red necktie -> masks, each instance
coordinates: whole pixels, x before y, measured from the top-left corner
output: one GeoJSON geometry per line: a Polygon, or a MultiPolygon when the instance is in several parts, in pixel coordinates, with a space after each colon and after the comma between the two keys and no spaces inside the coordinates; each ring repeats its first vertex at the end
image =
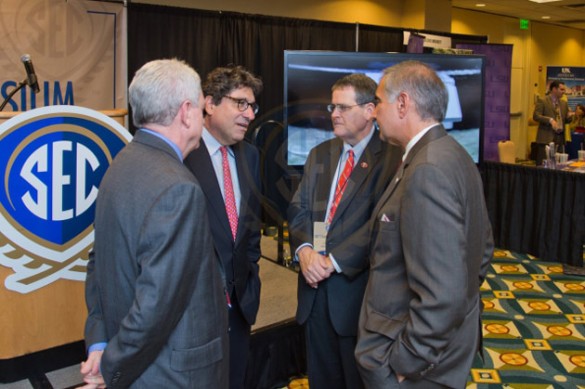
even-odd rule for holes
{"type": "Polygon", "coordinates": [[[331,205],[327,221],[328,224],[330,224],[333,218],[338,206],[344,191],[347,185],[347,181],[353,169],[354,165],[354,154],[353,150],[348,150],[348,157],[346,161],[342,172],[337,184],[333,201],[331,205]]]}
{"type": "Polygon", "coordinates": [[[238,221],[237,209],[235,201],[233,186],[229,164],[227,152],[227,146],[221,146],[220,149],[222,156],[223,177],[224,185],[225,205],[228,218],[232,234],[234,241],[235,241],[237,229],[238,221]]]}

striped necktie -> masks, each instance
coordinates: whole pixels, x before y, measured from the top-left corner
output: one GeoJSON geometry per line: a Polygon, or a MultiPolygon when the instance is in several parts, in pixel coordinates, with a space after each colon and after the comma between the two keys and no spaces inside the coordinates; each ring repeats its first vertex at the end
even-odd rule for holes
{"type": "Polygon", "coordinates": [[[333,219],[335,213],[347,184],[348,179],[353,169],[354,165],[354,151],[349,149],[348,153],[348,157],[345,163],[343,170],[339,179],[337,183],[333,201],[330,208],[328,217],[327,222],[329,225],[333,219]]]}

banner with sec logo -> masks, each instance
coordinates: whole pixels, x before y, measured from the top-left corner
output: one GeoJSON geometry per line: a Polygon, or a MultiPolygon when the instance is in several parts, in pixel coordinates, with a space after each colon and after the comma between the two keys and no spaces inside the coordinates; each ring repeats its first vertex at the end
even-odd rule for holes
{"type": "Polygon", "coordinates": [[[13,272],[5,280],[5,288],[22,293],[29,293],[60,279],[84,281],[89,250],[93,244],[93,225],[95,202],[101,180],[115,156],[131,139],[130,133],[119,123],[98,111],[74,106],[51,106],[22,113],[0,125],[0,176],[2,183],[0,194],[0,266],[11,268],[13,272]]]}

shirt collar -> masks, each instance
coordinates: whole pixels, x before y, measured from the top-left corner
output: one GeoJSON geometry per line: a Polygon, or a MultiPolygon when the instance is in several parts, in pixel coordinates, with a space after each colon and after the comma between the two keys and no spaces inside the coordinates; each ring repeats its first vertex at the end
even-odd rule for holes
{"type": "Polygon", "coordinates": [[[176,153],[180,160],[183,161],[184,158],[181,151],[177,145],[169,139],[163,135],[159,133],[146,128],[140,128],[139,131],[142,131],[150,134],[162,140],[170,146],[171,146],[176,153]]]}
{"type": "Polygon", "coordinates": [[[414,146],[430,129],[438,124],[439,123],[434,123],[429,126],[425,128],[415,135],[408,143],[405,150],[404,154],[401,161],[405,161],[407,156],[409,152],[414,146]]]}
{"type": "Polygon", "coordinates": [[[343,148],[343,152],[344,156],[351,148],[354,152],[354,157],[356,161],[360,158],[371,139],[373,135],[376,131],[374,125],[369,134],[364,137],[363,139],[353,146],[346,142],[344,142],[343,148]]]}
{"type": "MultiPolygon", "coordinates": [[[[209,155],[214,155],[223,145],[214,137],[211,134],[205,127],[203,127],[202,136],[203,139],[208,151],[209,155]]],[[[230,156],[234,157],[234,153],[231,147],[228,146],[227,149],[230,156]]]]}

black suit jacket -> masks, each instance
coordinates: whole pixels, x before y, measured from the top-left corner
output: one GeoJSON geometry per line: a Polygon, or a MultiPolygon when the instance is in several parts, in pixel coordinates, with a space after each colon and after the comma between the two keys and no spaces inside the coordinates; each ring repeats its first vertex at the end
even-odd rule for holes
{"type": "Polygon", "coordinates": [[[235,243],[233,240],[226,212],[225,205],[209,153],[202,138],[199,148],[191,152],[185,160],[185,164],[193,173],[199,182],[206,197],[212,234],[216,251],[223,265],[229,294],[235,290],[240,307],[246,320],[250,325],[254,324],[259,307],[260,291],[260,283],[258,261],[260,257],[260,206],[259,153],[255,147],[245,142],[240,142],[231,146],[235,156],[241,195],[240,210],[238,222],[238,228],[235,243]]]}
{"type": "MultiPolygon", "coordinates": [[[[327,253],[332,253],[343,274],[334,273],[327,281],[329,314],[334,327],[338,334],[344,336],[356,336],[361,303],[368,276],[368,250],[369,234],[368,221],[374,207],[399,165],[402,153],[400,149],[394,146],[390,146],[380,140],[377,130],[353,170],[328,232],[326,243],[327,253]]],[[[291,203],[288,215],[291,249],[294,253],[302,243],[311,243],[313,239],[313,223],[325,221],[329,196],[336,169],[343,147],[343,141],[336,138],[319,145],[312,149],[305,164],[304,175],[291,203]]],[[[311,313],[316,290],[308,286],[302,274],[299,272],[298,293],[297,321],[303,325],[311,313]]]]}

